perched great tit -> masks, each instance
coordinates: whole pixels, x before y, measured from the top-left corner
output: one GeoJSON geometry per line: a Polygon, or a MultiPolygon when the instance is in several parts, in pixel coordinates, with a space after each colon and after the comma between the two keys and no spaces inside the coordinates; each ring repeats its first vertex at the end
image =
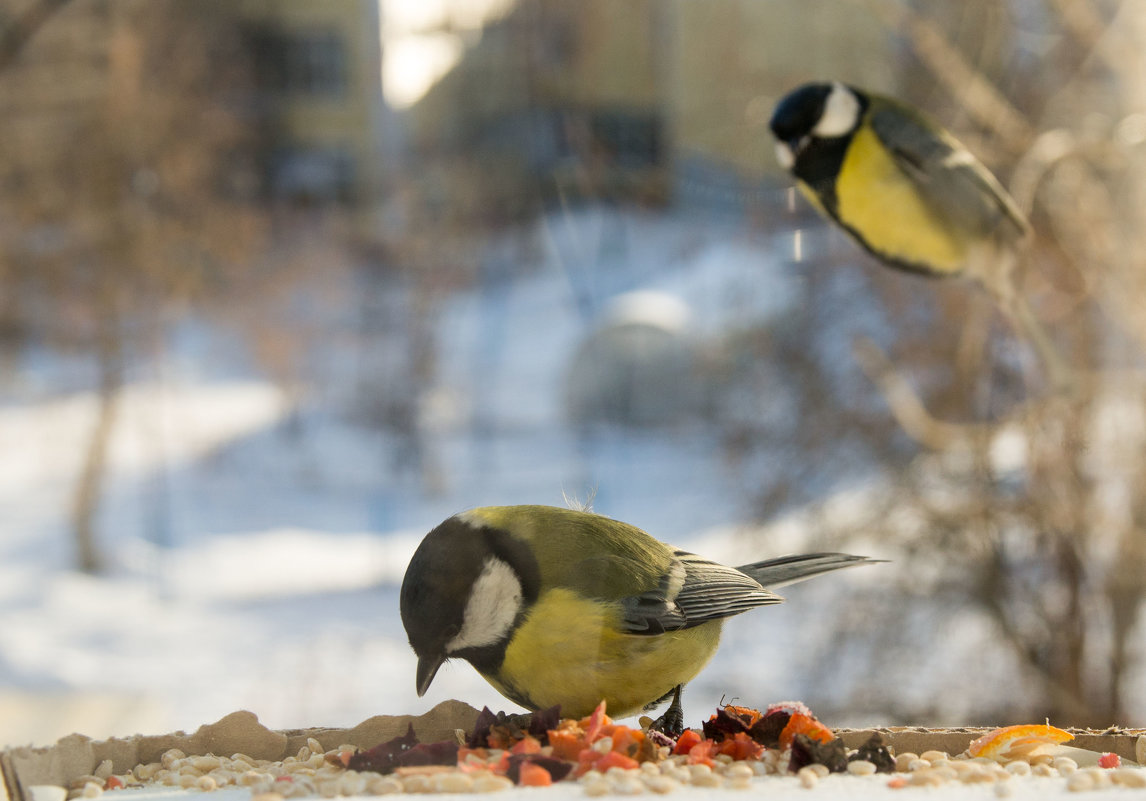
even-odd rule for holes
{"type": "Polygon", "coordinates": [[[797,186],[819,212],[845,230],[853,240],[887,266],[933,276],[967,276],[983,285],[1034,344],[1059,389],[1070,383],[1069,373],[1017,290],[1015,267],[1031,228],[1022,212],[992,173],[945,129],[905,103],[837,82],[804,84],[779,100],[770,122],[779,163],[797,179],[797,186]]]}
{"type": "Polygon", "coordinates": [[[400,613],[412,648],[417,656],[416,687],[419,696],[425,693],[442,663],[451,658],[465,658],[504,696],[532,711],[560,704],[563,716],[583,717],[604,699],[611,714],[622,718],[674,698],[662,721],[669,731],[681,727],[680,688],[700,672],[716,649],[724,619],[753,608],[783,601],[772,589],[838,569],[872,562],[868,558],[828,552],[784,557],[731,568],[663,543],[636,527],[593,513],[555,507],[526,505],[479,508],[450,517],[424,537],[406,571],[400,595],[400,613]]]}

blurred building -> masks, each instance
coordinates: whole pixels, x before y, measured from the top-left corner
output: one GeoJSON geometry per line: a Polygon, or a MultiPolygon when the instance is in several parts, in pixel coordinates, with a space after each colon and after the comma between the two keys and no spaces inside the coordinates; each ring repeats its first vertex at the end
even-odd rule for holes
{"type": "Polygon", "coordinates": [[[244,27],[254,67],[258,118],[266,139],[262,169],[266,192],[271,200],[364,207],[377,204],[388,167],[381,155],[386,117],[382,93],[378,0],[239,0],[232,9],[244,27]]]}
{"type": "Polygon", "coordinates": [[[785,90],[804,80],[831,76],[891,90],[893,58],[878,58],[888,47],[888,34],[863,6],[822,0],[715,0],[699,3],[688,0],[587,0],[574,4],[553,0],[520,0],[501,17],[489,22],[469,45],[459,63],[411,109],[412,140],[423,156],[469,155],[470,164],[455,166],[455,179],[480,183],[483,196],[511,215],[532,203],[587,198],[661,203],[690,194],[694,187],[724,186],[713,200],[736,198],[741,189],[778,175],[765,128],[772,106],[785,90]],[[486,167],[474,174],[474,161],[486,167]]]}

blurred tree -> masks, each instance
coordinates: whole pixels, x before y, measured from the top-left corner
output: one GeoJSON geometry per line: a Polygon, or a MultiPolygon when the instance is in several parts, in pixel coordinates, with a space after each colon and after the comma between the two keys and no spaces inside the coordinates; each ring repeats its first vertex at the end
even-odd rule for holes
{"type": "MultiPolygon", "coordinates": [[[[1083,379],[1075,397],[1048,395],[1026,346],[1010,341],[1005,327],[969,288],[887,274],[874,265],[861,279],[890,329],[866,319],[851,324],[859,363],[892,413],[881,422],[857,396],[853,373],[831,362],[847,335],[837,324],[807,325],[772,346],[784,350],[787,339],[798,339],[798,356],[785,375],[805,414],[788,439],[804,460],[823,465],[857,445],[882,464],[890,480],[871,496],[871,509],[844,522],[823,518],[823,534],[880,537],[902,556],[904,585],[871,604],[886,621],[914,603],[935,609],[935,635],[971,616],[989,620],[1020,668],[1013,676],[1001,665],[983,665],[984,680],[1017,687],[1010,709],[981,709],[983,716],[1056,720],[1076,725],[1126,724],[1134,647],[1146,593],[1146,381],[1140,372],[1146,341],[1140,310],[1146,299],[1145,217],[1146,141],[1146,7],[1060,0],[1043,3],[924,5],[892,0],[856,0],[877,12],[909,59],[904,93],[934,111],[1005,177],[1036,226],[1037,241],[1025,277],[1025,292],[1083,379]]],[[[854,291],[843,298],[829,291],[808,300],[823,318],[839,318],[856,305],[854,291]]],[[[798,481],[768,485],[762,512],[774,514],[783,486],[799,488],[798,481]]],[[[916,723],[926,710],[898,708],[916,723]]],[[[891,692],[884,708],[897,708],[891,692]]]]}
{"type": "Polygon", "coordinates": [[[190,300],[225,293],[229,277],[264,234],[263,214],[247,200],[254,142],[246,112],[247,65],[223,0],[195,4],[194,9],[172,0],[99,2],[74,3],[48,18],[62,3],[37,3],[8,27],[3,40],[16,43],[0,76],[0,109],[6,122],[0,134],[0,288],[5,328],[22,342],[43,343],[90,358],[96,366],[99,409],[89,440],[76,446],[84,455],[71,509],[80,569],[97,572],[103,565],[95,530],[107,450],[132,351],[156,345],[174,310],[190,300]]]}

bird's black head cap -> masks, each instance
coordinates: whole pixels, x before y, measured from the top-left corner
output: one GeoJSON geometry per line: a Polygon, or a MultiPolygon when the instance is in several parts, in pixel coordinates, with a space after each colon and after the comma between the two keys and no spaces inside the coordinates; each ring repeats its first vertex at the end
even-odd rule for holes
{"type": "Polygon", "coordinates": [[[792,91],[782,98],[775,108],[769,124],[770,129],[778,140],[786,142],[796,140],[809,134],[822,116],[827,99],[832,89],[832,84],[825,82],[817,82],[803,85],[792,91]]]}
{"type": "Polygon", "coordinates": [[[499,642],[472,649],[450,650],[449,646],[465,628],[466,609],[479,578],[488,569],[491,559],[507,566],[520,586],[522,611],[526,609],[538,598],[540,581],[539,568],[527,545],[505,531],[475,522],[466,515],[459,515],[446,520],[427,535],[417,549],[406,571],[400,593],[400,614],[412,648],[419,658],[419,693],[423,692],[440,664],[447,656],[460,656],[483,668],[499,664],[504,655],[505,642],[499,642]]]}

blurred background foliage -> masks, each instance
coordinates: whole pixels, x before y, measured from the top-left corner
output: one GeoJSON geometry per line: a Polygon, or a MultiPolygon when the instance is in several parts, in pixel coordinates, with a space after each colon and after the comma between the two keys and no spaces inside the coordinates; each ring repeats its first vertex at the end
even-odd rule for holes
{"type": "MultiPolygon", "coordinates": [[[[451,467],[460,457],[479,469],[502,447],[497,437],[558,425],[576,443],[575,454],[600,453],[611,442],[676,440],[702,429],[740,505],[697,524],[732,520],[748,526],[797,514],[804,545],[864,549],[895,562],[823,625],[839,631],[818,662],[840,689],[817,698],[821,706],[879,722],[941,722],[946,712],[933,696],[904,692],[928,660],[955,646],[946,635],[973,618],[990,645],[976,642],[963,657],[1015,691],[961,710],[978,718],[956,722],[1010,722],[1010,715],[1074,725],[1133,724],[1146,683],[1142,607],[1146,575],[1146,5],[1114,0],[925,3],[905,0],[4,0],[0,8],[0,390],[5,404],[34,404],[87,391],[96,397],[96,414],[71,448],[77,464],[64,497],[71,565],[98,574],[119,559],[106,505],[109,450],[132,384],[190,374],[205,379],[259,375],[281,389],[290,410],[278,429],[336,491],[354,471],[320,436],[332,418],[376,444],[393,497],[493,501],[466,495],[451,467]],[[895,274],[875,264],[814,217],[772,159],[767,123],[774,102],[806,80],[834,78],[909,99],[949,127],[998,174],[1030,216],[1037,235],[1021,288],[1081,380],[1076,397],[1054,397],[1031,350],[972,286],[895,274]],[[559,325],[543,303],[513,293],[556,268],[563,299],[581,327],[569,352],[524,351],[534,333],[499,328],[514,303],[538,303],[531,320],[540,342],[559,325]],[[453,298],[478,297],[480,326],[458,335],[472,358],[448,380],[443,334],[453,298]],[[763,301],[746,301],[748,283],[725,285],[705,272],[698,254],[761,277],[763,301]],[[554,419],[505,397],[542,380],[561,413],[554,419]],[[632,294],[668,274],[696,268],[675,292],[632,294]]],[[[559,500],[561,490],[625,497],[640,463],[603,482],[589,459],[552,486],[549,497],[513,497],[511,481],[497,501],[559,500]]],[[[177,504],[155,483],[147,538],[182,529],[177,504]]],[[[444,515],[384,512],[369,525],[426,529],[444,515]]],[[[546,439],[525,446],[538,461],[546,439]]]]}

